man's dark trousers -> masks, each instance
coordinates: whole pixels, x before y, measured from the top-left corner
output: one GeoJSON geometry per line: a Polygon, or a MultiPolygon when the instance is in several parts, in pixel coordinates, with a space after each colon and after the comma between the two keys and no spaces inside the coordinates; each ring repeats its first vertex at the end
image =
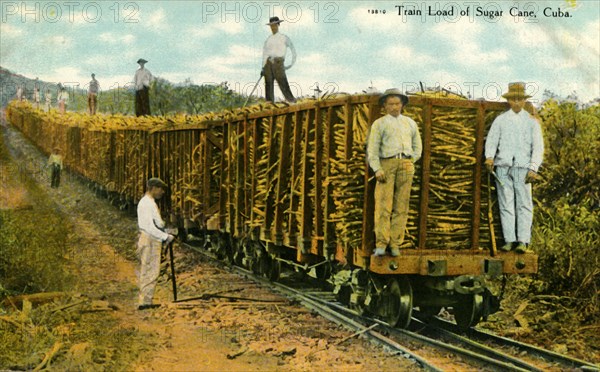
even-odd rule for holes
{"type": "Polygon", "coordinates": [[[135,112],[136,116],[150,115],[149,89],[148,87],[144,86],[143,89],[136,91],[135,100],[135,112]]]}
{"type": "Polygon", "coordinates": [[[288,81],[285,73],[284,62],[284,58],[269,58],[264,66],[264,70],[266,94],[266,100],[269,101],[274,102],[274,80],[276,80],[286,100],[290,102],[295,102],[295,99],[290,89],[288,81]]]}

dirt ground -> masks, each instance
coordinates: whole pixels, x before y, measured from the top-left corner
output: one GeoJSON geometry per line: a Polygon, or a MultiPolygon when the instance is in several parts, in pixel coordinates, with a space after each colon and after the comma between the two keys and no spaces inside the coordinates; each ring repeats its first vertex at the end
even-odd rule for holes
{"type": "MultiPolygon", "coordinates": [[[[28,193],[40,193],[59,213],[67,218],[72,228],[67,240],[69,268],[74,277],[66,297],[53,306],[67,306],[87,298],[86,308],[69,307],[70,314],[51,325],[54,333],[60,334],[60,349],[52,356],[51,367],[60,370],[118,370],[151,371],[224,371],[281,370],[314,371],[331,370],[354,371],[403,370],[419,369],[413,363],[356,337],[344,341],[351,333],[283,297],[240,276],[206,263],[194,253],[176,248],[176,266],[178,270],[179,298],[189,298],[211,293],[242,297],[247,300],[233,300],[211,297],[176,304],[172,303],[171,285],[165,274],[161,277],[154,300],[163,306],[155,310],[137,311],[135,301],[137,292],[134,244],[137,235],[136,220],[98,197],[77,178],[65,174],[60,189],[51,189],[47,178],[40,170],[46,159],[13,129],[3,129],[4,140],[11,145],[14,162],[27,169],[29,176],[40,187],[32,192],[17,176],[7,187],[0,189],[0,205],[6,209],[38,208],[28,193]]],[[[599,351],[598,326],[577,318],[562,301],[555,305],[552,298],[526,297],[523,280],[511,280],[503,312],[493,316],[483,326],[505,335],[594,362],[600,362],[599,351]],[[565,335],[565,325],[572,331],[565,335]]],[[[38,351],[38,362],[47,354],[47,350],[38,351]]]]}
{"type": "MultiPolygon", "coordinates": [[[[399,370],[417,369],[414,363],[356,337],[345,340],[353,334],[283,297],[240,276],[198,260],[197,255],[176,248],[176,266],[178,270],[179,298],[187,298],[217,292],[249,299],[244,301],[211,298],[172,304],[171,282],[167,282],[167,275],[161,276],[154,301],[161,304],[161,308],[142,311],[136,309],[136,266],[134,254],[134,243],[137,235],[136,220],[97,196],[78,179],[64,173],[59,189],[51,189],[42,168],[46,159],[13,129],[3,129],[4,141],[10,145],[14,159],[38,185],[40,189],[30,190],[18,181],[22,175],[0,194],[3,209],[11,209],[26,206],[35,211],[38,205],[29,201],[28,193],[39,193],[61,214],[68,218],[73,227],[67,241],[69,267],[74,279],[66,296],[51,306],[60,308],[86,300],[84,309],[76,305],[68,308],[70,316],[52,325],[54,334],[59,333],[61,337],[54,345],[58,350],[47,365],[58,370],[104,370],[109,366],[114,370],[163,371],[340,370],[347,371],[399,370]],[[98,328],[109,337],[91,336],[87,339],[81,335],[98,332],[98,328]]],[[[36,350],[39,362],[50,350],[36,350]]],[[[0,368],[25,368],[19,364],[0,368]]]]}

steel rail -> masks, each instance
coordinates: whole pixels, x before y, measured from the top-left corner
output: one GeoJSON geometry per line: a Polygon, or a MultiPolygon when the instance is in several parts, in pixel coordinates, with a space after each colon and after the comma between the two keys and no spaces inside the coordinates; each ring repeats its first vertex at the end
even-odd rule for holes
{"type": "Polygon", "coordinates": [[[458,334],[439,328],[434,328],[427,324],[417,319],[413,318],[411,324],[412,325],[418,325],[423,327],[427,330],[435,331],[444,337],[468,346],[469,348],[477,350],[477,352],[492,358],[499,360],[503,360],[526,370],[540,372],[544,370],[531,364],[523,360],[480,343],[474,341],[458,334]]]}
{"type": "MultiPolygon", "coordinates": [[[[569,368],[578,368],[583,370],[600,371],[600,367],[589,362],[552,351],[519,341],[497,335],[488,331],[471,328],[464,333],[469,337],[481,341],[490,341],[502,346],[515,347],[521,350],[537,356],[551,362],[559,363],[569,368]]],[[[429,325],[433,327],[457,334],[462,332],[453,324],[436,316],[429,325]]]]}
{"type": "Polygon", "coordinates": [[[363,333],[369,338],[380,344],[401,352],[404,357],[414,360],[427,370],[439,370],[424,358],[407,349],[395,341],[372,329],[375,323],[388,334],[405,339],[409,339],[464,356],[477,363],[491,365],[505,370],[516,371],[541,371],[543,370],[525,361],[489,347],[473,340],[490,341],[506,346],[513,346],[527,351],[548,361],[557,362],[572,368],[579,368],[583,370],[598,371],[598,367],[590,363],[563,355],[531,345],[479,330],[469,329],[464,337],[456,325],[436,317],[431,324],[426,324],[413,317],[412,321],[414,325],[417,321],[431,331],[435,331],[447,338],[464,345],[472,350],[446,343],[436,339],[425,336],[415,332],[391,327],[385,322],[378,319],[366,317],[327,298],[323,298],[314,292],[314,288],[308,292],[293,288],[281,283],[273,282],[239,266],[230,266],[208,252],[183,242],[182,244],[200,253],[232,271],[278,290],[283,294],[293,298],[308,308],[317,312],[328,320],[347,327],[359,334],[363,333]]]}
{"type": "MultiPolygon", "coordinates": [[[[510,356],[506,354],[497,352],[490,348],[472,341],[466,342],[458,341],[478,350],[476,352],[440,341],[417,333],[413,331],[390,327],[386,322],[377,319],[366,317],[356,313],[356,312],[341,305],[324,300],[314,298],[317,300],[327,304],[329,306],[335,308],[339,311],[343,311],[353,315],[355,317],[364,321],[375,322],[379,324],[390,334],[394,334],[399,337],[412,339],[414,341],[428,344],[433,347],[442,348],[448,351],[462,355],[478,363],[489,364],[501,368],[502,370],[521,371],[542,371],[542,370],[526,362],[510,356]]],[[[417,320],[413,318],[413,321],[417,320]]]]}
{"type": "Polygon", "coordinates": [[[335,323],[351,329],[357,333],[363,333],[372,340],[395,351],[400,351],[404,357],[416,361],[424,369],[430,371],[443,371],[430,363],[424,358],[394,341],[381,333],[371,329],[376,322],[366,325],[356,321],[338,311],[332,309],[314,296],[308,295],[299,290],[277,282],[273,282],[258,276],[246,269],[236,266],[232,266],[233,271],[250,277],[277,290],[283,294],[293,298],[301,303],[308,308],[317,312],[322,316],[335,323]]]}
{"type": "Polygon", "coordinates": [[[440,372],[444,371],[429,362],[423,357],[399,344],[395,341],[372,329],[380,324],[374,322],[366,326],[346,316],[340,312],[334,310],[299,290],[292,288],[280,283],[274,282],[259,276],[247,269],[237,266],[229,266],[209,253],[199,248],[180,241],[181,245],[193,250],[212,260],[217,262],[220,266],[225,267],[238,274],[248,277],[257,282],[266,285],[271,288],[275,289],[284,295],[293,299],[299,302],[304,306],[318,313],[326,319],[350,329],[357,334],[363,334],[371,340],[394,351],[400,352],[403,357],[414,361],[427,371],[440,372]]]}

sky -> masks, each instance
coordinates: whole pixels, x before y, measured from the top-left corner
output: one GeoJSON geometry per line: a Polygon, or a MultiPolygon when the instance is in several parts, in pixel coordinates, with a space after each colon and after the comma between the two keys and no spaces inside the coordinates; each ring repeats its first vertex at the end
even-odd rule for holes
{"type": "MultiPolygon", "coordinates": [[[[600,96],[600,0],[511,1],[195,1],[1,1],[0,5],[0,66],[27,77],[85,87],[94,72],[103,90],[129,84],[133,79],[139,57],[148,60],[146,67],[154,75],[178,84],[189,78],[194,84],[217,84],[227,81],[230,88],[247,95],[260,77],[263,43],[270,34],[268,18],[274,15],[284,19],[279,31],[291,39],[297,52],[297,61],[287,72],[292,90],[298,96],[312,95],[317,84],[323,91],[351,93],[361,92],[372,86],[381,91],[393,87],[413,92],[422,81],[425,86],[445,88],[471,97],[498,101],[510,82],[525,81],[532,100],[541,100],[545,89],[564,97],[574,92],[585,103],[600,96]],[[512,16],[510,12],[529,12],[529,16],[512,16]],[[429,15],[438,11],[444,15],[429,15]]],[[[262,81],[255,94],[264,95],[262,81]]]]}

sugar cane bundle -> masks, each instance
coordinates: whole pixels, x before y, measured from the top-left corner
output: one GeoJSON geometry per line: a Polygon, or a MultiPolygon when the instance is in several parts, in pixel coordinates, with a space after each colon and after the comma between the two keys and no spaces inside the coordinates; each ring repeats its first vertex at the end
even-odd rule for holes
{"type": "Polygon", "coordinates": [[[328,217],[335,222],[337,236],[339,241],[348,246],[359,247],[361,243],[364,197],[365,155],[367,127],[368,128],[369,110],[367,104],[355,105],[351,118],[352,124],[346,122],[349,112],[347,106],[341,106],[337,111],[336,121],[333,125],[334,135],[334,147],[335,157],[331,159],[331,168],[330,177],[324,182],[330,182],[333,186],[333,199],[335,207],[335,213],[328,217]],[[353,138],[350,158],[346,158],[346,136],[351,129],[353,138]]]}
{"type": "Polygon", "coordinates": [[[263,225],[265,214],[265,199],[269,186],[267,181],[268,161],[268,153],[271,142],[269,129],[270,123],[268,119],[259,120],[259,128],[255,128],[263,135],[258,135],[259,141],[258,146],[255,153],[256,159],[255,175],[256,179],[256,186],[255,193],[253,197],[253,208],[252,212],[254,217],[251,222],[251,227],[259,227],[263,225]]]}

